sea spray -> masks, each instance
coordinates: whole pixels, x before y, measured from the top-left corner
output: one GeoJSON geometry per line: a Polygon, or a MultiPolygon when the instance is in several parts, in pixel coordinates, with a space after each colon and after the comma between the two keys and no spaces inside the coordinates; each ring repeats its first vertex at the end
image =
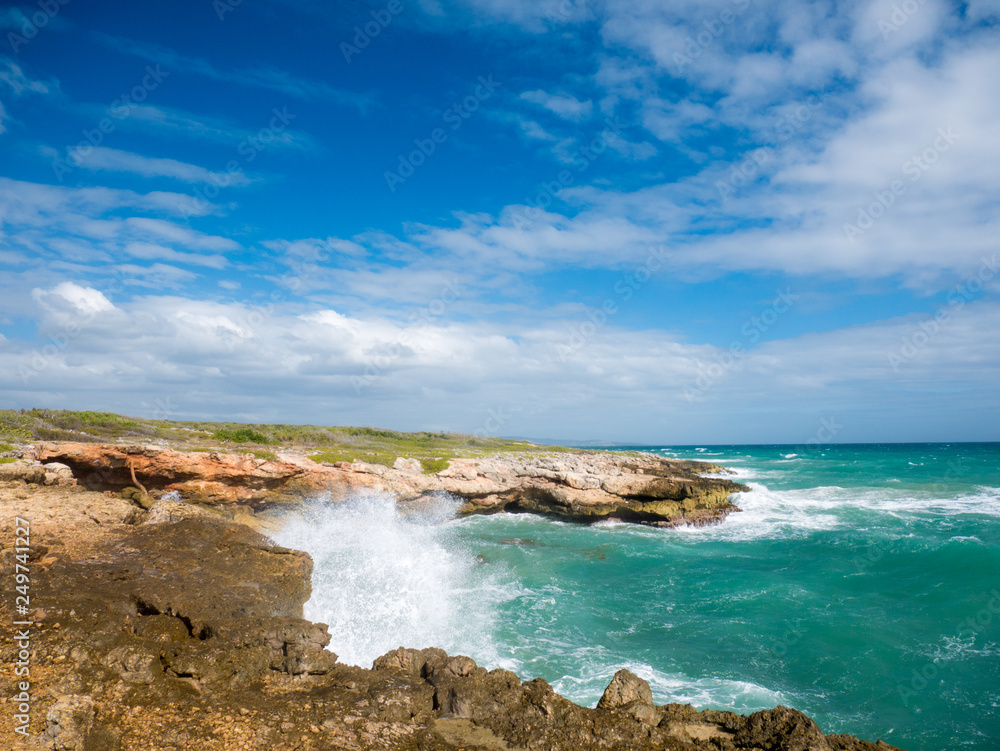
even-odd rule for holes
{"type": "Polygon", "coordinates": [[[337,653],[341,662],[368,667],[374,658],[400,646],[415,648],[440,647],[454,654],[466,654],[493,667],[499,660],[492,636],[497,602],[507,597],[504,587],[492,578],[495,571],[487,571],[455,537],[453,527],[457,502],[446,494],[401,507],[391,495],[370,491],[334,501],[329,496],[317,498],[299,519],[290,523],[274,537],[280,544],[309,552],[314,561],[312,598],[305,605],[305,618],[328,624],[331,637],[330,649],[337,653]]]}
{"type": "Polygon", "coordinates": [[[544,678],[569,699],[592,707],[615,672],[624,666],[650,682],[657,703],[673,701],[746,713],[784,703],[812,715],[824,730],[884,739],[910,751],[995,751],[1000,732],[1000,619],[992,609],[1000,564],[1000,448],[995,444],[831,446],[805,453],[796,445],[710,447],[701,453],[685,447],[636,447],[684,459],[706,458],[732,470],[753,489],[732,499],[743,510],[714,527],[662,529],[610,522],[587,526],[518,513],[451,519],[448,502],[415,513],[398,512],[390,499],[355,499],[342,506],[320,503],[320,515],[280,542],[311,551],[317,563],[308,617],[334,624],[332,650],[361,665],[395,646],[438,646],[474,657],[482,666],[511,668],[523,679],[544,678]],[[381,561],[389,569],[375,584],[354,583],[359,608],[379,598],[399,609],[408,603],[442,602],[379,644],[355,648],[366,633],[381,633],[394,615],[354,614],[350,602],[327,602],[352,572],[381,561]],[[423,577],[433,595],[414,595],[410,577],[423,577]]]}

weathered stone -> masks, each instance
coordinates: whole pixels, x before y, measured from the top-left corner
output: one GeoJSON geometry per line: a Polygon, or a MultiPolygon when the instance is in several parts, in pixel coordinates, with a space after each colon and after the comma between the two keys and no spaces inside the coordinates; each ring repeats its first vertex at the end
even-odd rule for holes
{"type": "Polygon", "coordinates": [[[54,751],[84,751],[95,717],[95,702],[90,696],[67,695],[59,698],[46,713],[46,727],[41,739],[45,748],[54,751]]]}
{"type": "Polygon", "coordinates": [[[664,459],[660,457],[603,453],[564,454],[557,458],[502,455],[479,459],[453,459],[447,469],[433,476],[422,475],[418,461],[399,457],[392,468],[363,462],[319,464],[302,455],[286,452],[266,462],[249,455],[174,451],[161,446],[135,446],[65,443],[39,445],[33,452],[40,462],[59,462],[71,468],[78,483],[95,490],[127,490],[136,503],[148,509],[153,501],[132,489],[131,471],[152,495],[176,490],[187,503],[252,510],[275,505],[290,506],[324,491],[340,496],[352,491],[376,489],[391,493],[405,501],[444,491],[464,499],[461,514],[525,511],[588,522],[609,518],[663,526],[716,523],[738,508],[729,501],[730,495],[746,490],[746,486],[715,477],[701,477],[699,473],[724,471],[715,465],[664,459]]]}
{"type": "Polygon", "coordinates": [[[597,705],[599,709],[616,709],[637,702],[653,707],[652,693],[648,682],[625,669],[621,669],[615,675],[603,694],[597,705]]]}
{"type": "MultiPolygon", "coordinates": [[[[325,647],[329,642],[328,627],[303,620],[302,607],[310,592],[311,561],[307,555],[277,547],[248,527],[219,518],[198,517],[132,527],[122,523],[133,506],[117,496],[32,484],[29,505],[40,518],[58,518],[58,525],[39,526],[37,545],[61,551],[32,566],[32,593],[46,608],[36,614],[38,640],[33,640],[32,691],[46,726],[30,743],[64,751],[145,751],[190,748],[371,749],[444,751],[461,747],[498,750],[540,748],[562,751],[635,750],[716,751],[891,751],[848,736],[825,736],[805,715],[782,707],[748,717],[678,705],[654,706],[647,682],[624,670],[614,676],[597,709],[581,707],[558,695],[545,680],[522,681],[508,670],[486,670],[466,656],[450,656],[440,649],[396,649],[376,659],[372,670],[340,664],[325,647]],[[44,537],[52,527],[59,530],[58,540],[44,537]]],[[[14,696],[12,673],[0,674],[0,694],[14,696]]],[[[0,601],[0,620],[15,621],[7,599],[0,601]]],[[[13,645],[10,629],[0,636],[5,650],[13,645]]],[[[0,518],[0,532],[7,536],[13,530],[0,518]]]]}

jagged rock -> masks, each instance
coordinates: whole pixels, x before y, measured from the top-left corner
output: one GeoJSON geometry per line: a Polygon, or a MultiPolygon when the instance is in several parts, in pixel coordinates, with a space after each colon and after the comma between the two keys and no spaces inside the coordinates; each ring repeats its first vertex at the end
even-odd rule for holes
{"type": "Polygon", "coordinates": [[[755,713],[746,718],[743,726],[732,739],[735,744],[779,751],[828,751],[830,747],[818,725],[801,712],[780,705],[774,709],[755,713]]]}
{"type": "Polygon", "coordinates": [[[52,751],[84,751],[95,717],[95,702],[90,696],[67,695],[59,698],[46,713],[46,727],[41,739],[43,746],[52,751]]]}
{"type": "Polygon", "coordinates": [[[650,725],[657,725],[660,721],[660,714],[654,707],[652,695],[648,682],[625,669],[621,669],[615,675],[603,694],[597,705],[598,709],[621,710],[643,723],[650,725]]]}
{"type": "Polygon", "coordinates": [[[626,669],[622,669],[617,672],[599,700],[597,707],[601,709],[617,709],[637,702],[653,707],[653,698],[649,683],[626,669]]]}
{"type": "MultiPolygon", "coordinates": [[[[703,477],[698,474],[724,471],[715,465],[664,459],[659,457],[603,453],[564,454],[558,457],[502,455],[479,459],[453,459],[447,469],[433,476],[423,475],[418,461],[399,457],[392,468],[362,462],[319,464],[300,454],[280,453],[275,460],[262,461],[248,454],[182,452],[159,446],[134,446],[66,443],[37,445],[33,455],[47,465],[56,461],[69,467],[78,483],[91,489],[122,491],[140,482],[153,495],[175,490],[189,503],[254,510],[277,505],[288,506],[326,491],[336,498],[353,491],[376,489],[394,494],[403,502],[444,491],[465,499],[460,513],[532,512],[581,521],[593,521],[610,518],[661,526],[716,523],[738,508],[728,500],[732,494],[746,490],[746,486],[715,477],[703,477]]],[[[153,499],[132,491],[132,499],[146,509],[153,499]]]]}
{"type": "Polygon", "coordinates": [[[0,481],[13,482],[22,482],[28,484],[45,484],[46,474],[44,469],[41,465],[28,463],[28,462],[17,461],[10,463],[0,464],[0,481]]]}
{"type": "MultiPolygon", "coordinates": [[[[541,749],[556,751],[703,751],[888,751],[892,749],[846,736],[825,736],[805,715],[782,707],[748,717],[678,705],[654,706],[648,684],[625,669],[615,674],[596,709],[581,707],[558,695],[544,679],[523,681],[507,670],[486,670],[469,657],[451,656],[439,649],[396,649],[376,659],[371,670],[342,664],[325,647],[330,641],[327,626],[302,619],[302,607],[310,592],[311,561],[306,554],[277,547],[257,532],[232,521],[200,517],[130,526],[121,523],[129,508],[123,499],[73,488],[62,489],[33,485],[35,513],[60,515],[58,543],[40,526],[37,543],[62,551],[32,568],[32,595],[45,604],[33,645],[32,691],[47,726],[31,742],[62,751],[142,751],[193,748],[356,749],[360,750],[541,749]]],[[[10,670],[0,675],[0,694],[13,696],[10,670]]],[[[0,600],[0,620],[15,620],[8,599],[0,600]]],[[[0,646],[7,651],[13,645],[11,629],[0,632],[0,646]]]]}

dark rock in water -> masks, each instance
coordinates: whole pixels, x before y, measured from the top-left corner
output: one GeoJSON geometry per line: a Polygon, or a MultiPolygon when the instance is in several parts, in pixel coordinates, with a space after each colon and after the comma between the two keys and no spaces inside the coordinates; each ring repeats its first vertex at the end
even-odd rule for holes
{"type": "MultiPolygon", "coordinates": [[[[280,548],[241,523],[197,517],[158,523],[124,524],[134,506],[118,496],[38,485],[37,497],[22,499],[37,517],[59,519],[57,542],[39,525],[37,543],[59,551],[32,564],[32,600],[45,604],[32,634],[32,722],[29,748],[117,751],[259,749],[323,751],[327,749],[541,749],[563,751],[666,749],[673,751],[874,751],[891,748],[843,736],[825,736],[807,716],[783,706],[746,717],[673,704],[655,706],[647,682],[624,669],[615,674],[596,709],[581,707],[556,694],[544,679],[523,681],[507,670],[488,670],[469,658],[434,649],[398,648],[376,659],[370,670],[341,664],[325,647],[330,641],[327,626],[302,619],[302,607],[310,592],[311,560],[305,553],[280,548]]],[[[16,696],[11,670],[0,675],[0,693],[16,696]]],[[[6,628],[0,636],[5,654],[13,654],[13,632],[6,628]]],[[[16,620],[7,597],[0,605],[0,619],[16,620]]],[[[4,712],[0,732],[11,733],[12,714],[4,712]]],[[[0,520],[0,533],[10,536],[9,520],[0,520]]]]}

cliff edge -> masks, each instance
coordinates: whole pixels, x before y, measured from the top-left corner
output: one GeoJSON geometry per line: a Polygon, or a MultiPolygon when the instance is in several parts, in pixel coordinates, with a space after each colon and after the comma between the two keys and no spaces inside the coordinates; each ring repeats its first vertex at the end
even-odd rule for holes
{"type": "MultiPolygon", "coordinates": [[[[655,705],[647,683],[624,669],[613,676],[597,708],[580,707],[556,694],[543,679],[523,681],[511,672],[480,667],[472,659],[435,650],[397,649],[377,659],[370,670],[341,664],[330,650],[327,627],[301,618],[310,591],[311,559],[304,553],[275,546],[262,535],[211,508],[162,499],[147,511],[119,494],[86,490],[65,468],[50,464],[44,471],[0,481],[2,561],[9,571],[20,554],[13,545],[17,516],[30,524],[25,560],[30,579],[31,613],[14,615],[12,597],[4,600],[0,616],[7,622],[29,619],[30,654],[29,725],[23,748],[74,751],[157,751],[245,749],[311,750],[354,749],[492,749],[549,749],[560,751],[667,749],[674,751],[886,751],[893,747],[845,736],[826,735],[806,716],[784,706],[746,716],[673,704],[655,705]]],[[[21,648],[11,629],[3,629],[3,659],[14,662],[21,648]]],[[[2,672],[0,692],[14,698],[20,690],[11,671],[2,672]]],[[[0,734],[14,739],[14,713],[6,710],[0,718],[0,734]]]]}

